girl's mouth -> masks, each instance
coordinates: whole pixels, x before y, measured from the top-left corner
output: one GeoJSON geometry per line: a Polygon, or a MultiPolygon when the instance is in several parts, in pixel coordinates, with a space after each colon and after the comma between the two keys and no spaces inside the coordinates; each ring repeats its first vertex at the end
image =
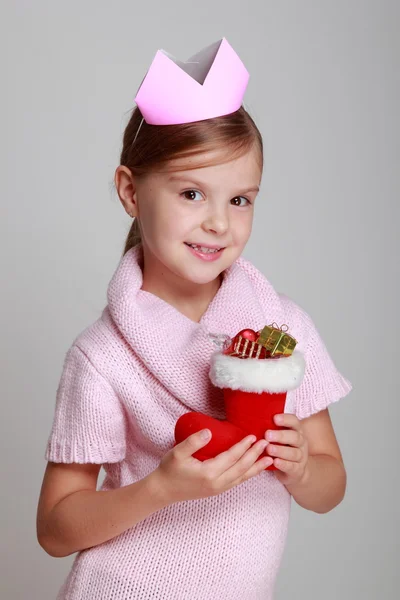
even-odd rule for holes
{"type": "Polygon", "coordinates": [[[190,244],[185,242],[185,244],[189,249],[192,253],[194,255],[203,260],[208,261],[213,261],[218,259],[222,254],[224,248],[212,248],[208,246],[202,246],[195,244],[190,244]]]}

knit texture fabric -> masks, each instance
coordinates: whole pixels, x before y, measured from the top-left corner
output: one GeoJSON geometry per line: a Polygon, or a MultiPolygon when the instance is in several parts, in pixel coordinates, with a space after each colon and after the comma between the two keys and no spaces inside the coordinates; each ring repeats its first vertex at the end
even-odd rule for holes
{"type": "MultiPolygon", "coordinates": [[[[306,369],[302,385],[287,394],[285,409],[303,419],[319,411],[348,394],[352,384],[339,373],[309,315],[289,298],[279,293],[251,263],[240,257],[225,273],[221,286],[199,323],[192,321],[162,299],[142,289],[141,246],[136,246],[122,258],[108,288],[107,304],[100,318],[78,335],[67,352],[57,394],[53,424],[45,454],[47,461],[103,464],[106,474],[101,490],[109,490],[138,481],[156,469],[163,455],[174,446],[174,423],[187,411],[198,411],[224,420],[223,390],[213,387],[209,378],[210,360],[215,348],[208,333],[226,333],[232,336],[245,327],[257,330],[270,323],[287,324],[290,332],[298,341],[297,349],[304,353],[306,369]]],[[[112,540],[78,553],[68,576],[58,595],[58,600],[234,600],[271,600],[286,540],[291,500],[290,494],[271,472],[264,471],[257,476],[217,496],[175,503],[155,513],[112,540]]]]}

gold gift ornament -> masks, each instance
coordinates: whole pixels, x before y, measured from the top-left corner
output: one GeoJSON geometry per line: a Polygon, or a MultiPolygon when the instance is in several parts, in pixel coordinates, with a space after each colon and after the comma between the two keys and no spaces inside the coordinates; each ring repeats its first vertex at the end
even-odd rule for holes
{"type": "Polygon", "coordinates": [[[270,356],[291,356],[298,341],[292,336],[287,333],[288,329],[288,326],[284,324],[280,328],[275,322],[270,325],[266,326],[260,331],[257,343],[266,348],[270,356]]]}

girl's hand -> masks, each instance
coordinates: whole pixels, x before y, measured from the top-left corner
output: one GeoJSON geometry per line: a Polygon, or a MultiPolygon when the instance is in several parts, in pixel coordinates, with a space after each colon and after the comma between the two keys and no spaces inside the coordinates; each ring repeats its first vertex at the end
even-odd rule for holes
{"type": "Polygon", "coordinates": [[[291,485],[302,481],[306,476],[308,461],[308,442],[303,432],[301,423],[294,414],[285,413],[274,416],[274,421],[278,425],[290,428],[286,430],[267,430],[264,437],[270,442],[278,442],[284,446],[269,444],[266,451],[273,458],[273,462],[279,471],[273,471],[277,479],[285,485],[291,485]]]}
{"type": "Polygon", "coordinates": [[[185,500],[198,499],[217,495],[257,475],[273,462],[272,458],[266,456],[258,460],[267,445],[266,440],[260,440],[255,444],[256,436],[247,436],[228,450],[219,454],[215,457],[201,462],[191,455],[207,444],[211,438],[205,439],[201,437],[201,431],[192,435],[165,454],[156,470],[152,474],[156,479],[160,492],[164,497],[166,505],[185,500]]]}

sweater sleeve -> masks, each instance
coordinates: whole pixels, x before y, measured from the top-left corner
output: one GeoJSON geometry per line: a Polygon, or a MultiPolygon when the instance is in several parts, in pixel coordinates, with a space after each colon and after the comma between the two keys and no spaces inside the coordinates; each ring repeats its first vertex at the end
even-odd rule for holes
{"type": "Polygon", "coordinates": [[[299,324],[299,350],[303,352],[306,364],[304,378],[300,386],[293,391],[292,410],[300,420],[327,408],[332,403],[336,402],[347,395],[353,389],[350,381],[339,372],[318,330],[308,313],[285,297],[285,301],[290,301],[291,307],[290,313],[299,324]]]}
{"type": "Polygon", "coordinates": [[[92,463],[101,464],[121,461],[125,457],[126,443],[126,421],[123,408],[119,399],[109,383],[97,370],[80,348],[73,344],[66,355],[56,397],[56,404],[52,427],[45,453],[45,459],[52,462],[77,463],[92,463]]]}

